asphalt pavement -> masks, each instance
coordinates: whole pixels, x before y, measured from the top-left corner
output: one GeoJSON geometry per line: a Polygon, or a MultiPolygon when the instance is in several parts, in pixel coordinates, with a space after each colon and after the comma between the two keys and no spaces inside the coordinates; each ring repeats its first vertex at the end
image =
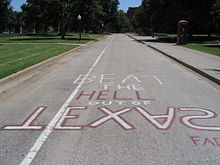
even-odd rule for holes
{"type": "Polygon", "coordinates": [[[220,165],[220,88],[202,77],[146,46],[137,42],[123,34],[114,34],[102,40],[81,48],[58,60],[52,65],[43,68],[22,82],[8,89],[0,94],[0,165],[13,165],[17,164],[26,165],[32,164],[37,165],[110,165],[114,164],[121,165],[214,165],[220,165]]]}

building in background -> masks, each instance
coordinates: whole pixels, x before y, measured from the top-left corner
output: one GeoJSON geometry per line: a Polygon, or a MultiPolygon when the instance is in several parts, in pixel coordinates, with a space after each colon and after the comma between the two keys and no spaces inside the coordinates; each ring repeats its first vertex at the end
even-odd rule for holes
{"type": "Polygon", "coordinates": [[[133,19],[133,16],[134,18],[136,11],[137,13],[138,7],[129,7],[128,12],[127,10],[127,15],[130,20],[133,19]]]}

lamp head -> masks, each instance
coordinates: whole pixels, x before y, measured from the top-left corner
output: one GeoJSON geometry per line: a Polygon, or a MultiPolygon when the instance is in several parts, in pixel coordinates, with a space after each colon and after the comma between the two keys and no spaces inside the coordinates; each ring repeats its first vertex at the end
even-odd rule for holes
{"type": "Polygon", "coordinates": [[[80,21],[81,21],[82,18],[80,14],[79,14],[77,18],[79,22],[80,21]]]}

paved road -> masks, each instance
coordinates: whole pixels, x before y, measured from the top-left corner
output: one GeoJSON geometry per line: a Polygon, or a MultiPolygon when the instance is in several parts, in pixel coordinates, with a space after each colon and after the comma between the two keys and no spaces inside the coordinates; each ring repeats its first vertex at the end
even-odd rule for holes
{"type": "Polygon", "coordinates": [[[141,164],[158,165],[220,165],[220,92],[218,87],[214,86],[208,81],[143,45],[122,34],[117,34],[83,48],[58,61],[53,65],[43,69],[21,84],[0,95],[0,145],[0,165],[13,165],[17,164],[28,165],[50,165],[93,165],[102,164],[109,165],[113,164],[126,165],[141,164]]]}

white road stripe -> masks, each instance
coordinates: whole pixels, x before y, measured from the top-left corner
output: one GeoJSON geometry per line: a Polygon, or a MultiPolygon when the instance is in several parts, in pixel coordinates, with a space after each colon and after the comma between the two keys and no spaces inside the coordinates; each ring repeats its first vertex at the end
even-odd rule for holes
{"type": "Polygon", "coordinates": [[[82,86],[84,82],[88,77],[94,69],[100,60],[103,55],[106,51],[110,45],[113,39],[114,38],[112,38],[100,55],[98,57],[90,69],[85,76],[78,85],[66,101],[62,106],[57,113],[50,122],[46,128],[41,134],[35,142],[34,144],[28,153],[20,164],[21,165],[30,165],[33,160],[42,146],[45,141],[46,141],[48,137],[52,132],[56,124],[62,116],[66,109],[74,98],[82,86]]]}
{"type": "Polygon", "coordinates": [[[156,76],[155,75],[153,76],[159,83],[159,84],[163,85],[163,84],[160,79],[156,76]]]}

